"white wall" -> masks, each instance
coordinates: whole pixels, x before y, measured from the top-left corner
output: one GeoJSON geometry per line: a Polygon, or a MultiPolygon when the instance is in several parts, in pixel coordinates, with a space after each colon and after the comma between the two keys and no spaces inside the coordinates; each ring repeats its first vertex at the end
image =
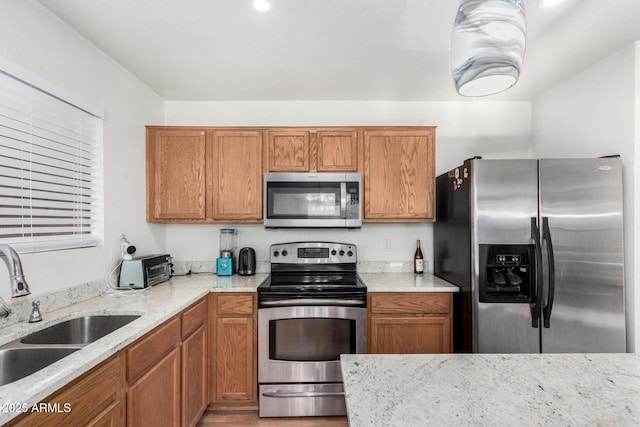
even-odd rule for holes
{"type": "MultiPolygon", "coordinates": [[[[436,168],[438,175],[458,165],[465,159],[475,155],[491,158],[508,157],[530,158],[530,103],[460,102],[359,102],[353,101],[331,102],[167,102],[165,108],[165,125],[234,126],[369,126],[436,125],[436,168]]],[[[254,247],[258,260],[267,260],[268,247],[271,243],[311,239],[346,241],[358,245],[360,260],[368,261],[385,260],[411,260],[415,249],[415,239],[422,239],[423,254],[428,263],[428,270],[433,271],[432,224],[366,224],[359,230],[341,231],[308,231],[265,230],[262,225],[236,225],[240,236],[240,245],[254,247]],[[383,241],[391,238],[391,252],[384,252],[383,241]]],[[[214,260],[218,254],[219,225],[167,225],[167,250],[176,260],[187,261],[214,260]]]]}
{"type": "MultiPolygon", "coordinates": [[[[124,233],[144,252],[157,252],[165,247],[164,226],[145,223],[145,190],[144,157],[145,125],[163,121],[164,102],[145,85],[51,14],[38,3],[31,0],[1,0],[0,5],[0,67],[9,72],[19,72],[23,69],[37,76],[56,94],[66,98],[70,97],[104,116],[105,224],[106,243],[103,247],[21,255],[26,278],[34,295],[52,290],[103,278],[111,259],[110,246],[118,234],[124,233]]],[[[7,299],[11,296],[7,272],[0,271],[0,296],[7,299]]]]}
{"type": "MultiPolygon", "coordinates": [[[[640,42],[635,42],[635,127],[634,150],[634,169],[640,165],[640,42]]],[[[640,354],[640,291],[638,291],[635,284],[640,284],[640,268],[635,268],[635,264],[629,275],[632,279],[634,284],[633,294],[635,294],[633,309],[635,313],[635,329],[633,345],[635,346],[635,352],[640,354]]],[[[631,184],[634,190],[634,203],[633,221],[640,217],[640,213],[636,212],[635,207],[640,201],[640,173],[635,173],[633,182],[631,184]]],[[[636,251],[640,251],[640,232],[633,232],[634,240],[633,246],[636,251]]]]}
{"type": "Polygon", "coordinates": [[[534,157],[595,157],[612,154],[620,154],[623,162],[624,186],[625,272],[628,350],[635,351],[640,340],[638,336],[638,302],[636,283],[640,283],[635,264],[638,242],[636,220],[639,214],[637,209],[639,184],[636,169],[640,164],[638,160],[638,132],[640,128],[639,91],[640,70],[638,57],[639,45],[634,44],[618,52],[540,96],[532,105],[532,116],[533,136],[532,148],[534,157]]]}

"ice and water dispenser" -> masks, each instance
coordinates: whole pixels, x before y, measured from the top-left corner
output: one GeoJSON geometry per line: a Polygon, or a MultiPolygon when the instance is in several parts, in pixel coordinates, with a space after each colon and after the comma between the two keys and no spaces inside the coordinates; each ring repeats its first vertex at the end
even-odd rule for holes
{"type": "Polygon", "coordinates": [[[479,248],[480,252],[479,301],[487,303],[530,303],[535,301],[535,245],[484,245],[480,244],[479,248]]]}

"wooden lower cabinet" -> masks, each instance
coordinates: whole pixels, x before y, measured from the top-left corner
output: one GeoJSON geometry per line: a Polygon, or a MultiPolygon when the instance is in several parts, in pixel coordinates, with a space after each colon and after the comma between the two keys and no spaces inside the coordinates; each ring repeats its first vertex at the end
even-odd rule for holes
{"type": "Polygon", "coordinates": [[[452,324],[452,295],[448,293],[387,293],[368,293],[368,352],[374,354],[408,354],[451,353],[453,347],[452,324]]]}
{"type": "Polygon", "coordinates": [[[255,293],[225,293],[211,296],[212,318],[211,337],[211,364],[212,370],[210,378],[210,399],[215,404],[230,404],[257,405],[257,297],[255,293]]]}
{"type": "Polygon", "coordinates": [[[195,426],[209,403],[208,386],[208,349],[209,299],[208,295],[185,310],[179,315],[167,321],[117,354],[44,400],[43,404],[48,404],[48,412],[35,412],[23,415],[9,422],[8,425],[31,426],[92,426],[96,427],[145,426],[195,426]],[[58,412],[51,412],[52,408],[59,408],[58,412]]]}
{"type": "Polygon", "coordinates": [[[208,299],[205,298],[183,313],[182,318],[183,341],[182,346],[182,387],[181,391],[182,411],[182,426],[195,426],[208,404],[208,350],[207,346],[208,316],[208,299]]]}
{"type": "Polygon", "coordinates": [[[47,412],[32,412],[8,423],[8,425],[29,426],[70,426],[74,425],[81,426],[89,425],[96,426],[123,426],[125,421],[124,359],[120,354],[108,360],[43,401],[48,404],[47,412]]]}
{"type": "Polygon", "coordinates": [[[180,425],[180,348],[175,348],[138,380],[129,387],[127,395],[127,426],[175,426],[180,425]]]}
{"type": "Polygon", "coordinates": [[[149,425],[160,426],[175,426],[180,424],[181,355],[180,351],[181,337],[181,318],[178,316],[166,322],[127,348],[127,369],[129,386],[127,392],[127,426],[149,425]]]}
{"type": "Polygon", "coordinates": [[[123,401],[115,402],[105,409],[95,418],[87,423],[85,427],[119,427],[125,425],[125,405],[123,401]]]}

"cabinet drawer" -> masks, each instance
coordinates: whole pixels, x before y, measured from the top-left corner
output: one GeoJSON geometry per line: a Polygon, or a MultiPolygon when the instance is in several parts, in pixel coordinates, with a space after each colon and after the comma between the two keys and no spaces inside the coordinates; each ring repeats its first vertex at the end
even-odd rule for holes
{"type": "Polygon", "coordinates": [[[199,328],[199,327],[207,322],[207,301],[206,297],[182,313],[182,337],[183,339],[187,337],[199,328]]]}
{"type": "Polygon", "coordinates": [[[254,309],[254,299],[253,295],[217,295],[216,312],[218,316],[241,315],[249,316],[253,315],[254,309]]]}
{"type": "Polygon", "coordinates": [[[168,321],[149,334],[130,346],[127,351],[128,362],[127,365],[127,377],[130,384],[134,380],[164,357],[171,349],[180,345],[181,339],[181,326],[180,317],[168,321]]]}
{"type": "Polygon", "coordinates": [[[369,293],[369,309],[371,314],[447,314],[451,312],[451,293],[417,293],[369,293]]]}

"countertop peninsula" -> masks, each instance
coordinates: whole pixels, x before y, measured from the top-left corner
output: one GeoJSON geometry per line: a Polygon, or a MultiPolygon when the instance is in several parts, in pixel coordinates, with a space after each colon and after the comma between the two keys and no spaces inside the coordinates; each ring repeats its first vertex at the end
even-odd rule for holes
{"type": "Polygon", "coordinates": [[[424,355],[345,355],[341,357],[348,415],[350,427],[482,426],[640,426],[640,354],[464,354],[424,355]]]}

